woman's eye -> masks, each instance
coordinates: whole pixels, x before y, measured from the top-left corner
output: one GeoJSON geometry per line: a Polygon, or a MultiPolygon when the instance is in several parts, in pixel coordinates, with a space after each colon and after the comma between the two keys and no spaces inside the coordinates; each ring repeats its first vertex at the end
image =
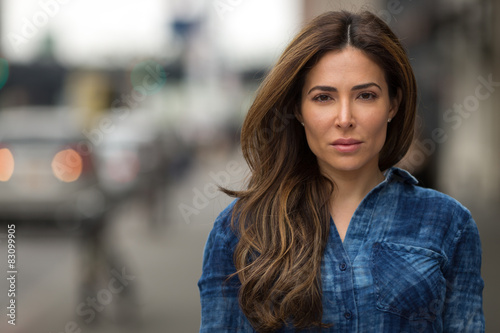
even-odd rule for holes
{"type": "Polygon", "coordinates": [[[331,98],[329,95],[322,94],[315,96],[313,100],[321,102],[326,102],[332,99],[331,98]]]}
{"type": "Polygon", "coordinates": [[[362,100],[372,100],[376,98],[377,96],[377,95],[371,92],[364,92],[359,95],[359,98],[362,100]]]}

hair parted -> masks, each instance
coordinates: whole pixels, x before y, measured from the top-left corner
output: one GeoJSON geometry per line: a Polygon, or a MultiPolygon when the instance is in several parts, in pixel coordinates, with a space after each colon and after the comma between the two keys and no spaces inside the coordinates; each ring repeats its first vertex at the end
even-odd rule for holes
{"type": "Polygon", "coordinates": [[[329,201],[334,189],[333,182],[321,174],[315,156],[308,147],[303,128],[295,118],[300,112],[301,94],[306,74],[326,52],[344,49],[348,45],[361,50],[383,69],[388,84],[390,97],[395,98],[399,90],[402,97],[398,112],[388,126],[386,140],[379,157],[379,167],[382,171],[396,164],[406,153],[413,139],[416,105],[416,84],[413,72],[405,51],[396,36],[382,20],[370,12],[356,14],[343,11],[323,13],[307,24],[290,43],[261,85],[243,124],[241,135],[241,143],[243,155],[249,166],[251,173],[247,188],[241,191],[222,190],[227,194],[239,198],[234,207],[232,225],[239,238],[234,254],[234,262],[241,285],[239,299],[242,310],[254,328],[260,332],[270,332],[292,323],[296,328],[327,327],[335,323],[322,323],[322,299],[320,267],[329,232],[329,201]]]}

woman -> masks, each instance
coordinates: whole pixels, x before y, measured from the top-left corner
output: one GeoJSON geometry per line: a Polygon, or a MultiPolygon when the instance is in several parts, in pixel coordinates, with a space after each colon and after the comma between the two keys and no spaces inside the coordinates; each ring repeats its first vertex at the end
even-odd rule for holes
{"type": "Polygon", "coordinates": [[[481,249],[477,227],[470,214],[460,203],[441,193],[415,186],[416,180],[406,171],[393,167],[406,153],[412,140],[416,109],[416,83],[408,58],[398,39],[384,22],[371,13],[329,12],[318,17],[306,26],[289,45],[263,83],[243,125],[241,138],[242,150],[251,171],[248,187],[242,191],[223,190],[237,199],[219,215],[207,242],[204,255],[203,271],[199,284],[202,307],[201,332],[483,332],[482,292],[483,284],[480,274],[481,249]]]}

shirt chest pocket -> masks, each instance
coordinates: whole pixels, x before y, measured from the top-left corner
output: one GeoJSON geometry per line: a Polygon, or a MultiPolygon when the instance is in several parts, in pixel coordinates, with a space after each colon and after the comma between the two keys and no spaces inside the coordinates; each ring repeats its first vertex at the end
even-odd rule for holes
{"type": "Polygon", "coordinates": [[[441,266],[446,259],[440,254],[428,249],[392,243],[374,243],[371,258],[371,271],[373,276],[376,295],[376,305],[379,310],[392,313],[413,320],[434,320],[436,314],[441,312],[446,291],[446,283],[441,270],[441,266]]]}

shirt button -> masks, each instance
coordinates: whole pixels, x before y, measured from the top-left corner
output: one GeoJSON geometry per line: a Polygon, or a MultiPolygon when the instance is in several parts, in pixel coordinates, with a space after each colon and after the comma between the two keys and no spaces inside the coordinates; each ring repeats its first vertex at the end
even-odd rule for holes
{"type": "Polygon", "coordinates": [[[343,262],[339,264],[339,268],[341,271],[345,271],[347,268],[347,264],[344,262],[343,262]]]}
{"type": "Polygon", "coordinates": [[[348,320],[350,320],[352,318],[352,314],[351,311],[347,311],[344,313],[344,317],[348,320]]]}

